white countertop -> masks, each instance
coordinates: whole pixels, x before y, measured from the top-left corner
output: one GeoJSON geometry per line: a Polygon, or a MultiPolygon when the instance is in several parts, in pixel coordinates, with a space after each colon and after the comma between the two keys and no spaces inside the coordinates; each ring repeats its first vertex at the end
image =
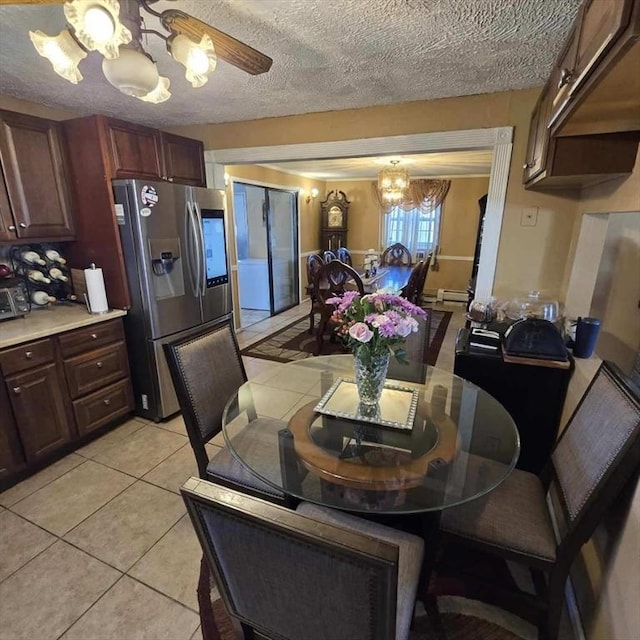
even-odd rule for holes
{"type": "Polygon", "coordinates": [[[93,324],[103,322],[126,315],[126,311],[120,310],[113,310],[101,315],[90,315],[84,305],[69,303],[51,305],[43,309],[34,310],[23,318],[0,321],[0,349],[16,345],[93,324]]]}

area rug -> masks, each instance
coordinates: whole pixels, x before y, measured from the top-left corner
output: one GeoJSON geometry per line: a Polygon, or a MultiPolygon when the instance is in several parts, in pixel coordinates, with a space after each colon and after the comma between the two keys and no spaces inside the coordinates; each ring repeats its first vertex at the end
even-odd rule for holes
{"type": "MultiPolygon", "coordinates": [[[[459,598],[460,603],[451,605],[448,598],[440,598],[438,603],[441,621],[447,640],[526,640],[531,637],[529,634],[521,635],[486,618],[492,615],[484,616],[484,604],[459,598]],[[463,613],[448,611],[451,606],[463,609],[468,607],[471,613],[463,613]]],[[[218,598],[213,605],[213,624],[203,624],[203,639],[208,640],[240,640],[242,636],[238,623],[229,616],[222,600],[218,598]]],[[[410,640],[434,640],[436,636],[428,617],[419,605],[409,636],[410,640]]],[[[347,639],[335,638],[334,640],[349,640],[347,639]]]]}
{"type": "MultiPolygon", "coordinates": [[[[242,355],[284,363],[311,357],[316,347],[316,335],[308,333],[309,323],[308,316],[291,323],[263,339],[247,347],[241,351],[242,355]]],[[[427,364],[435,365],[452,313],[448,311],[430,310],[431,318],[431,326],[427,364]]],[[[332,355],[350,352],[338,339],[332,343],[326,335],[322,355],[332,355]]]]}

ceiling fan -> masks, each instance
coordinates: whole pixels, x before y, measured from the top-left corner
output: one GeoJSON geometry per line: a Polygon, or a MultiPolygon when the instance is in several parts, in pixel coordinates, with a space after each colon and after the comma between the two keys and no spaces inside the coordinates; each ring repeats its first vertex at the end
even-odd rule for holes
{"type": "Polygon", "coordinates": [[[185,66],[185,76],[194,88],[204,85],[216,66],[217,57],[252,75],[268,72],[272,64],[271,58],[231,36],[188,14],[178,10],[155,11],[152,7],[159,0],[41,0],[0,0],[0,5],[16,4],[29,5],[63,4],[68,27],[55,36],[49,36],[41,31],[30,31],[29,35],[38,53],[50,61],[56,73],[75,84],[83,79],[77,65],[92,51],[99,51],[104,57],[102,68],[106,79],[122,92],[148,102],[161,103],[170,97],[168,78],[159,76],[155,62],[144,49],[142,43],[143,34],[151,34],[164,40],[171,57],[185,66]],[[142,11],[158,18],[166,34],[146,28],[142,11]]]}

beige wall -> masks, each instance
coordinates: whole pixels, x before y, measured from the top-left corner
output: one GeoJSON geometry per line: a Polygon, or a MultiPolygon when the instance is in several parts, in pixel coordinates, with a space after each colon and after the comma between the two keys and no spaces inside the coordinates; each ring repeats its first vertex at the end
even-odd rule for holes
{"type": "Polygon", "coordinates": [[[209,150],[217,149],[302,143],[505,126],[514,126],[514,144],[497,265],[494,290],[499,296],[536,288],[554,296],[560,296],[564,279],[568,247],[571,240],[577,200],[574,192],[546,194],[524,190],[522,183],[522,167],[524,163],[531,111],[539,93],[538,89],[407,103],[361,109],[319,113],[232,123],[174,128],[177,133],[202,139],[209,150]],[[532,227],[521,226],[522,208],[531,206],[539,207],[537,226],[532,227]]]}
{"type": "MultiPolygon", "coordinates": [[[[623,499],[619,500],[604,524],[599,528],[591,541],[583,547],[582,558],[573,571],[581,613],[589,640],[640,638],[640,575],[638,571],[638,554],[640,547],[640,483],[636,482],[635,487],[630,487],[623,499]]],[[[577,203],[577,212],[565,280],[569,298],[574,292],[569,288],[582,286],[579,278],[569,278],[574,269],[574,259],[579,232],[585,216],[621,212],[640,212],[640,151],[633,174],[626,178],[614,180],[583,190],[577,203]]],[[[595,357],[589,360],[578,361],[564,413],[566,419],[593,375],[597,361],[595,357]]],[[[634,266],[627,273],[616,272],[615,278],[628,286],[628,279],[639,280],[640,274],[634,266]]],[[[591,225],[594,234],[603,234],[600,224],[591,225]]],[[[628,307],[626,312],[637,314],[636,301],[628,307]]],[[[600,262],[600,253],[583,258],[600,262]]],[[[640,256],[636,255],[634,260],[625,260],[625,264],[638,264],[640,256]]],[[[619,339],[625,340],[626,331],[621,329],[619,339]]],[[[594,241],[601,251],[603,245],[594,241]]],[[[609,328],[615,327],[616,323],[610,323],[609,328]]],[[[631,323],[637,317],[629,317],[631,323]]]]}
{"type": "Polygon", "coordinates": [[[53,120],[64,120],[79,117],[79,114],[51,107],[41,104],[15,98],[5,95],[0,95],[0,109],[4,109],[32,115],[39,117],[47,118],[53,120]]]}
{"type": "MultiPolygon", "coordinates": [[[[489,181],[488,177],[471,177],[469,178],[452,178],[451,187],[443,205],[440,249],[440,253],[445,256],[472,258],[474,253],[476,234],[479,215],[478,198],[487,193],[489,181]]],[[[371,248],[382,250],[383,219],[380,208],[371,187],[372,182],[368,180],[345,181],[327,181],[327,190],[335,189],[344,191],[351,204],[349,209],[347,246],[352,250],[363,251],[371,248]]],[[[446,289],[465,290],[471,274],[472,264],[471,260],[450,260],[444,259],[439,261],[439,270],[430,270],[425,285],[426,290],[446,289]]],[[[358,262],[359,256],[354,256],[354,261],[358,262]]]]}

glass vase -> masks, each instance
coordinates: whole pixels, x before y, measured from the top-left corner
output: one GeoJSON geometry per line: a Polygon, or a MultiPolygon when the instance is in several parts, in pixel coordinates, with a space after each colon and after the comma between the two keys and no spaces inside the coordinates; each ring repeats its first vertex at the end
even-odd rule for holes
{"type": "Polygon", "coordinates": [[[354,364],[355,376],[361,409],[365,410],[367,413],[377,407],[384,386],[390,359],[390,355],[388,351],[377,355],[373,355],[361,349],[354,354],[354,364]]]}

